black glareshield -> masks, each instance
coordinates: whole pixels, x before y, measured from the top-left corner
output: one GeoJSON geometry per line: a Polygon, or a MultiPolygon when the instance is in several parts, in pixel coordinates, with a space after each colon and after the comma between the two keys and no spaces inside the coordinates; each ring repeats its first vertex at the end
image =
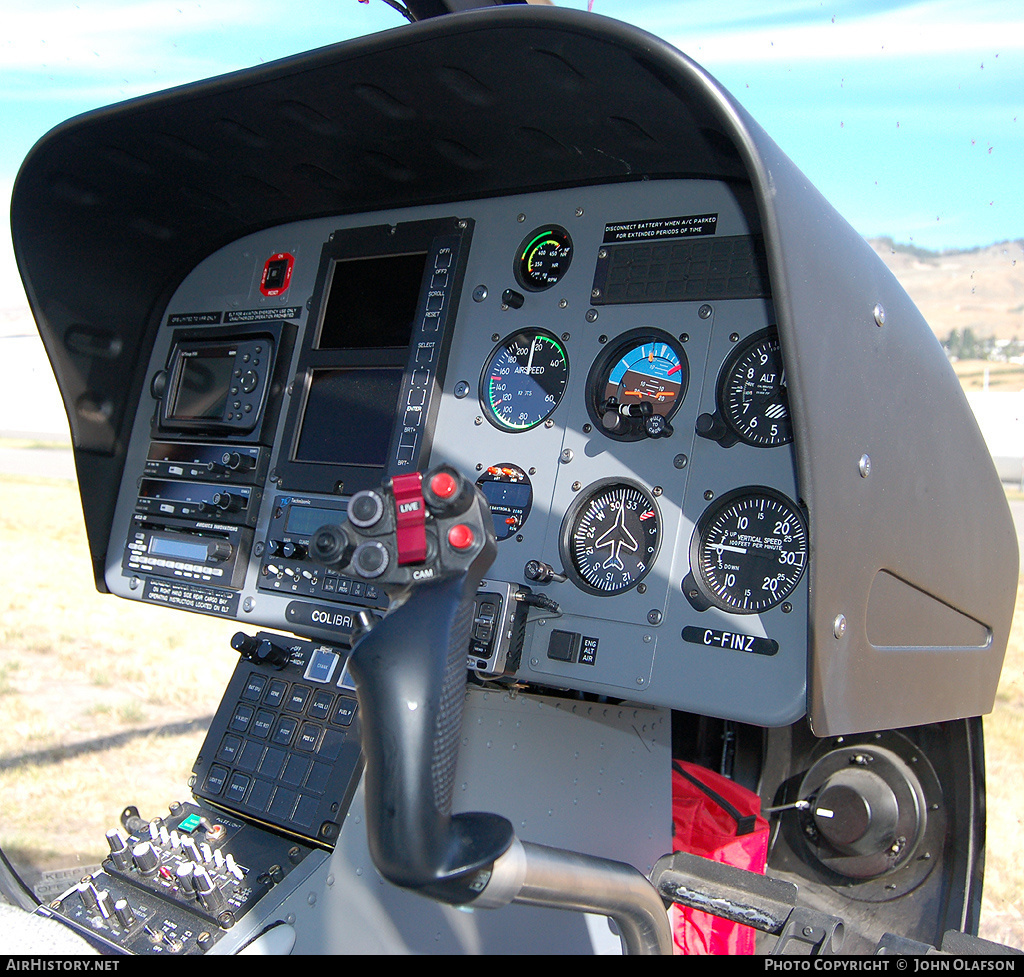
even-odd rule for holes
{"type": "Polygon", "coordinates": [[[350,520],[340,526],[324,526],[310,548],[326,563],[347,574],[370,576],[396,599],[394,609],[356,644],[348,665],[356,682],[362,724],[368,842],[376,867],[390,882],[456,905],[472,900],[485,883],[490,866],[510,845],[515,835],[508,820],[485,812],[452,814],[452,797],[465,694],[466,655],[472,624],[474,595],[496,552],[491,515],[482,493],[456,470],[443,466],[422,476],[405,476],[350,502],[350,520]]]}

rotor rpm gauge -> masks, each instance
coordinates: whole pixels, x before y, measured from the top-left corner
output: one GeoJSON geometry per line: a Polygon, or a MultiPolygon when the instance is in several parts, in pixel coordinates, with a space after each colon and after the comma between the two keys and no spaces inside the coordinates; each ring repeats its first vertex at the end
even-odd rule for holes
{"type": "Polygon", "coordinates": [[[512,432],[526,431],[542,423],[557,407],[565,391],[569,373],[568,357],[562,344],[551,333],[538,329],[525,329],[510,336],[495,348],[485,365],[480,379],[480,400],[488,420],[501,430],[512,432]]]}
{"type": "MultiPolygon", "coordinates": [[[[760,613],[778,605],[791,595],[802,578],[808,559],[808,535],[806,521],[800,509],[787,497],[771,488],[754,486],[735,490],[724,495],[701,516],[697,523],[690,545],[691,576],[684,583],[684,590],[694,585],[707,602],[724,610],[742,614],[760,613]]],[[[692,594],[687,591],[692,603],[697,604],[692,594]]]]}
{"type": "Polygon", "coordinates": [[[659,550],[661,533],[660,515],[653,497],[644,489],[634,483],[611,479],[598,482],[588,488],[567,513],[562,530],[561,547],[563,564],[575,584],[586,592],[601,596],[613,596],[631,589],[643,580],[651,570],[659,550]]]}
{"type": "Polygon", "coordinates": [[[548,225],[537,229],[525,238],[518,251],[514,268],[516,278],[520,285],[531,291],[541,291],[556,285],[568,270],[572,257],[573,245],[569,232],[557,225],[548,225]]]}
{"type": "Polygon", "coordinates": [[[792,432],[788,404],[785,370],[777,330],[770,328],[752,335],[733,351],[723,367],[718,386],[718,406],[720,413],[737,438],[750,445],[761,447],[772,447],[792,442],[792,432]]]}

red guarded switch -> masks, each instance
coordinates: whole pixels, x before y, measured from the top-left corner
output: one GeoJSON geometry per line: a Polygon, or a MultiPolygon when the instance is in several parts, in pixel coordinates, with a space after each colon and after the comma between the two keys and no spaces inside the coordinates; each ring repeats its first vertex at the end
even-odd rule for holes
{"type": "Polygon", "coordinates": [[[421,489],[421,476],[419,472],[406,475],[396,476],[392,479],[392,490],[394,498],[396,526],[396,545],[398,552],[398,564],[402,566],[426,561],[427,551],[425,528],[425,519],[426,511],[421,489]]]}
{"type": "Polygon", "coordinates": [[[465,550],[471,547],[475,543],[475,538],[472,529],[468,526],[464,524],[456,524],[449,529],[448,534],[448,542],[455,550],[465,550]]]}

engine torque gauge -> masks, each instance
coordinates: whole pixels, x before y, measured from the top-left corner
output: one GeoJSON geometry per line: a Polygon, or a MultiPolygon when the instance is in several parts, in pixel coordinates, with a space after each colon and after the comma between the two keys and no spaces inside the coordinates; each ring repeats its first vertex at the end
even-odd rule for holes
{"type": "Polygon", "coordinates": [[[730,491],[707,509],[698,521],[690,545],[690,573],[682,586],[692,604],[700,609],[713,605],[727,611],[744,614],[760,613],[778,605],[792,593],[802,578],[808,558],[808,537],[806,521],[800,509],[787,497],[771,488],[753,486],[730,491]]]}
{"type": "MultiPolygon", "coordinates": [[[[732,352],[723,367],[719,379],[717,393],[719,413],[734,436],[728,443],[735,443],[736,439],[757,447],[772,447],[789,443],[792,439],[792,434],[787,395],[785,370],[777,330],[771,328],[754,333],[732,352]]],[[[726,440],[719,439],[727,447],[726,440]]]]}
{"type": "Polygon", "coordinates": [[[661,533],[660,515],[654,499],[646,490],[632,482],[610,479],[600,481],[589,487],[570,509],[563,524],[560,549],[564,567],[575,584],[588,593],[603,596],[622,594],[642,581],[651,570],[659,550],[661,533]]]}
{"type": "Polygon", "coordinates": [[[635,329],[621,335],[595,359],[588,378],[587,405],[590,416],[607,436],[624,441],[633,441],[648,437],[665,437],[672,433],[670,420],[678,409],[686,393],[689,372],[687,358],[680,343],[661,330],[635,329]]]}
{"type": "Polygon", "coordinates": [[[525,238],[518,251],[514,267],[515,276],[520,285],[531,291],[541,291],[556,285],[568,270],[572,258],[573,246],[569,232],[557,225],[548,225],[537,229],[525,238]]]}
{"type": "Polygon", "coordinates": [[[493,350],[484,367],[480,382],[480,399],[486,418],[499,429],[511,432],[526,431],[542,423],[557,407],[565,390],[569,372],[568,358],[563,346],[551,333],[538,329],[524,329],[508,337],[493,350]]]}

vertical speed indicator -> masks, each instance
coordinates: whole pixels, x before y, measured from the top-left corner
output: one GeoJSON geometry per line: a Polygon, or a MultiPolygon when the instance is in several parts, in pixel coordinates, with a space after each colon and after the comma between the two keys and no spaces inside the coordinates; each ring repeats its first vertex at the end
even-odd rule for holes
{"type": "Polygon", "coordinates": [[[690,555],[691,572],[682,586],[694,606],[713,605],[727,611],[744,614],[760,613],[781,604],[795,590],[805,570],[809,553],[807,525],[801,510],[788,497],[770,488],[754,485],[727,493],[705,511],[698,521],[691,542],[690,555]]]}

